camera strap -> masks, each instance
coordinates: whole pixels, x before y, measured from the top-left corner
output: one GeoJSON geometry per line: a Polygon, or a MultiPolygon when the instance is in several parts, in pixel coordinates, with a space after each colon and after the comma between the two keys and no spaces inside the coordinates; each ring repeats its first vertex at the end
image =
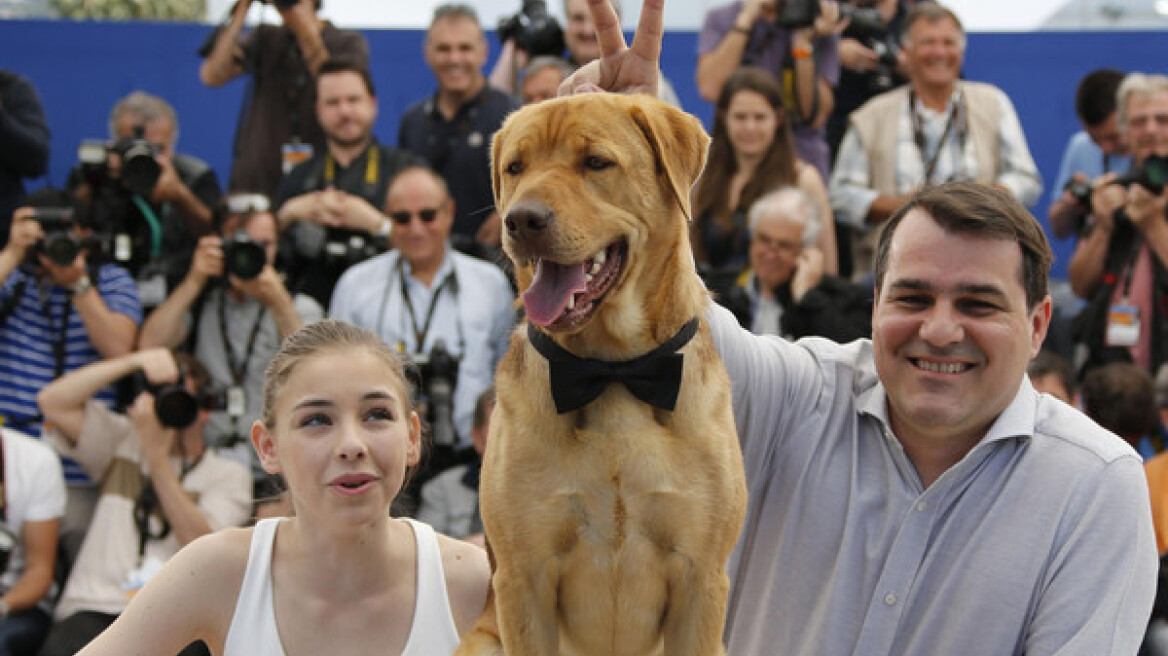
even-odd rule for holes
{"type": "Polygon", "coordinates": [[[54,329],[57,323],[53,317],[49,302],[49,297],[46,293],[42,298],[41,309],[46,321],[46,325],[49,331],[57,333],[57,338],[51,342],[54,358],[54,378],[60,378],[64,373],[65,368],[67,331],[69,317],[73,306],[71,297],[66,298],[60,322],[59,330],[54,329]]]}
{"type": "MultiPolygon", "coordinates": [[[[373,140],[365,152],[366,160],[366,165],[364,181],[366,185],[372,188],[376,187],[380,177],[380,152],[373,140]]],[[[330,152],[326,154],[323,176],[324,187],[335,187],[337,163],[330,152]]]]}
{"type": "MultiPolygon", "coordinates": [[[[227,328],[227,310],[226,306],[228,290],[222,289],[219,297],[218,312],[218,322],[223,343],[224,355],[233,383],[233,391],[245,402],[239,405],[246,409],[246,395],[242,392],[246,387],[246,376],[258,336],[268,309],[261,303],[254,321],[243,357],[237,361],[227,328]]],[[[229,414],[232,424],[232,440],[241,439],[238,422],[241,414],[235,410],[229,401],[229,414]]],[[[229,399],[232,392],[229,390],[229,399]]]]}
{"type": "Polygon", "coordinates": [[[418,352],[422,351],[432,323],[433,318],[440,296],[444,289],[450,286],[452,293],[455,292],[454,277],[453,273],[447,275],[435,288],[425,315],[423,325],[419,328],[413,304],[409,296],[403,264],[399,258],[398,274],[404,303],[415,338],[415,347],[418,352]]]}
{"type": "Polygon", "coordinates": [[[953,101],[943,131],[935,149],[931,156],[927,156],[927,146],[923,123],[918,112],[918,103],[915,91],[909,90],[910,104],[909,108],[913,129],[914,142],[920,154],[924,168],[922,183],[928,183],[931,179],[939,162],[940,156],[945,149],[946,143],[962,110],[963,104],[963,97],[959,94],[953,101]]]}
{"type": "MultiPolygon", "coordinates": [[[[135,525],[139,535],[139,548],[138,555],[140,560],[144,557],[147,543],[151,540],[163,540],[170,534],[171,526],[160,506],[160,502],[151,480],[148,475],[143,477],[141,490],[136,500],[132,511],[135,525]],[[151,516],[157,516],[160,525],[157,532],[152,531],[150,522],[151,516]]],[[[185,456],[180,449],[180,458],[182,465],[179,475],[179,482],[183,482],[188,474],[200,464],[205,451],[188,464],[185,460],[185,456]]],[[[180,435],[175,438],[181,442],[182,436],[180,435]]]]}

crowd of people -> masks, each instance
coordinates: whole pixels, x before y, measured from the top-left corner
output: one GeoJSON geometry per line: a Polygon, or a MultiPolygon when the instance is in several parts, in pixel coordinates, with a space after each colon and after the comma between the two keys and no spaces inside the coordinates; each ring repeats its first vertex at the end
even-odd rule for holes
{"type": "MultiPolygon", "coordinates": [[[[482,609],[489,580],[476,492],[494,396],[494,371],[522,315],[501,245],[503,219],[494,207],[489,162],[492,135],[515,109],[581,88],[649,92],[679,104],[657,64],[664,0],[645,2],[633,47],[625,47],[618,0],[563,0],[563,51],[543,52],[511,34],[490,73],[486,36],[472,5],[447,3],[434,10],[422,53],[437,86],[404,114],[393,146],[372,133],[379,107],[365,38],[320,18],[321,0],[277,3],[281,24],[246,27],[250,0],[241,0],[206,42],[198,78],[209,87],[248,79],[225,189],[211,166],[178,150],[179,114],[163,97],[135,90],[111,108],[109,142],[87,145],[65,188],[24,192],[22,182],[45,172],[49,131],[33,85],[15,72],[0,71],[0,559],[0,654],[274,654],[379,651],[449,655],[482,609]]],[[[1168,76],[1103,69],[1085,72],[1074,105],[1084,131],[1072,136],[1050,194],[1053,235],[1078,236],[1069,281],[1083,308],[1054,306],[1049,293],[1050,247],[1030,212],[1044,188],[1010,97],[994,85],[962,78],[967,35],[957,14],[932,0],[734,0],[707,11],[693,68],[700,96],[715,104],[708,164],[691,195],[694,262],[716,301],[706,316],[730,374],[751,499],[745,530],[729,564],[728,653],[941,654],[1168,653],[1147,627],[1168,527],[1168,303],[1168,76]]]]}

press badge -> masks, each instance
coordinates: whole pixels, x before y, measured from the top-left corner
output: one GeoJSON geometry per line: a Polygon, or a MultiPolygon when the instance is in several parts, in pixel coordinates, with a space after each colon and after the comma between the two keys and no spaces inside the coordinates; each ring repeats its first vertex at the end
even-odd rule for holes
{"type": "Polygon", "coordinates": [[[132,256],[132,241],[130,235],[123,233],[115,235],[114,242],[114,257],[117,262],[128,262],[132,256]]]}
{"type": "Polygon", "coordinates": [[[1139,314],[1139,310],[1136,306],[1123,303],[1111,305],[1109,311],[1105,342],[1107,346],[1116,347],[1130,347],[1136,345],[1139,339],[1141,322],[1139,314]]]}
{"type": "Polygon", "coordinates": [[[289,173],[295,166],[309,160],[313,155],[313,148],[311,144],[295,142],[282,145],[282,170],[285,175],[289,173]]]}
{"type": "Polygon", "coordinates": [[[226,410],[228,416],[235,418],[244,416],[246,409],[246,394],[243,387],[237,385],[229,387],[227,391],[226,410]]]}

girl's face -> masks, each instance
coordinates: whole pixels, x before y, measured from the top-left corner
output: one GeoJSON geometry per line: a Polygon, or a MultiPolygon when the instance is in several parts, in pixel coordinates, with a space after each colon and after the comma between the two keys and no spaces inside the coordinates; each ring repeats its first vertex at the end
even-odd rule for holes
{"type": "Polygon", "coordinates": [[[317,508],[331,515],[351,513],[354,520],[388,515],[388,507],[402,486],[406,467],[418,463],[420,451],[420,427],[417,415],[409,410],[405,385],[386,364],[363,348],[349,351],[334,350],[318,353],[298,363],[277,395],[274,411],[275,425],[271,430],[258,421],[253,429],[253,442],[266,471],[283,473],[299,515],[317,508]]]}
{"type": "Polygon", "coordinates": [[[726,125],[728,137],[736,155],[741,156],[762,157],[772,145],[775,133],[781,119],[779,115],[762,94],[744,89],[734,94],[726,110],[726,125]]]}

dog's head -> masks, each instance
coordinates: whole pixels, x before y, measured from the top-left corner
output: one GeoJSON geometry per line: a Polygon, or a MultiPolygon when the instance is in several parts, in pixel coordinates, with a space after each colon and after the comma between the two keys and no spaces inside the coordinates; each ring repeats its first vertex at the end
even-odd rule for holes
{"type": "Polygon", "coordinates": [[[677,307],[679,288],[686,288],[693,267],[688,235],[689,193],[705,163],[708,139],[698,119],[651,97],[593,93],[552,100],[524,108],[510,116],[493,140],[492,171],[496,205],[503,219],[503,248],[514,263],[529,321],[553,335],[578,333],[599,322],[611,336],[619,338],[664,318],[672,312],[694,313],[688,301],[677,307]]]}

